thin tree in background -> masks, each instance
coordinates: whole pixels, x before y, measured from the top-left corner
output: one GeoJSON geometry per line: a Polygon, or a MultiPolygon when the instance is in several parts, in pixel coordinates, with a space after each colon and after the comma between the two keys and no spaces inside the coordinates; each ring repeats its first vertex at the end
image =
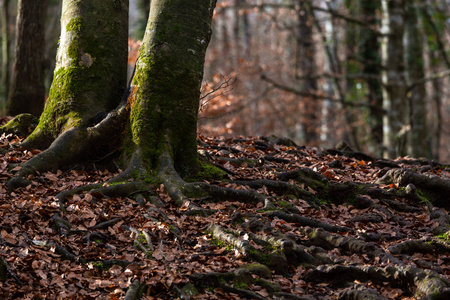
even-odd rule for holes
{"type": "Polygon", "coordinates": [[[421,25],[419,21],[416,6],[418,1],[407,1],[406,32],[406,55],[407,77],[409,86],[412,86],[408,93],[409,106],[410,112],[410,129],[408,139],[408,154],[414,157],[430,157],[429,140],[429,133],[427,121],[428,114],[427,99],[427,95],[424,83],[420,82],[425,76],[423,53],[423,42],[422,33],[420,29],[421,25]]]}
{"type": "Polygon", "coordinates": [[[47,0],[47,13],[45,29],[46,30],[45,37],[45,78],[44,80],[47,96],[53,79],[53,72],[55,67],[56,61],[56,54],[58,47],[59,41],[59,37],[61,30],[60,25],[60,20],[62,8],[62,1],[58,0],[47,0]]]}
{"type": "MultiPolygon", "coordinates": [[[[428,88],[428,116],[423,109],[415,110],[415,106],[408,105],[409,96],[419,96],[410,88],[418,86],[407,75],[406,55],[409,50],[405,34],[406,24],[405,7],[408,1],[388,0],[383,2],[386,9],[382,10],[381,0],[369,1],[365,0],[327,1],[320,0],[272,1],[247,0],[240,8],[238,15],[247,14],[252,50],[244,68],[242,64],[237,66],[234,47],[236,17],[235,0],[221,0],[217,12],[217,34],[214,38],[207,58],[210,67],[206,80],[239,73],[239,80],[225,96],[215,98],[217,104],[211,105],[202,112],[202,133],[206,135],[268,135],[272,134],[288,136],[301,143],[305,141],[300,122],[307,123],[294,105],[298,105],[297,95],[303,98],[312,97],[318,99],[323,110],[318,113],[323,125],[321,139],[310,145],[332,146],[346,138],[355,149],[359,143],[363,150],[377,155],[395,157],[411,154],[410,146],[419,144],[411,138],[417,131],[415,126],[422,122],[415,117],[410,118],[410,113],[418,113],[427,118],[428,127],[434,129],[427,136],[434,148],[440,148],[442,157],[448,157],[441,141],[448,138],[445,109],[448,105],[446,90],[450,65],[448,54],[447,16],[450,9],[440,1],[415,2],[416,9],[421,12],[418,29],[426,34],[426,43],[433,58],[424,60],[430,64],[421,80],[428,88]],[[299,64],[302,55],[295,53],[294,31],[298,33],[299,9],[303,3],[310,5],[311,15],[315,15],[313,43],[317,70],[310,80],[305,73],[308,68],[299,64]],[[307,80],[318,81],[316,93],[307,95],[301,86],[307,80]],[[255,92],[268,87],[271,91],[260,98],[254,97],[250,89],[244,88],[247,82],[253,83],[255,92]],[[227,127],[221,128],[220,123],[213,120],[220,113],[220,118],[227,119],[227,127]],[[386,12],[383,24],[385,32],[380,31],[382,11],[386,12]],[[254,115],[261,119],[257,126],[253,125],[254,115]],[[296,81],[291,77],[293,73],[297,74],[296,81]],[[381,42],[385,45],[382,53],[381,42]],[[251,106],[258,107],[253,112],[251,106]]],[[[240,23],[238,39],[242,49],[242,23],[240,23]]],[[[439,150],[433,149],[433,159],[439,150]]]]}
{"type": "Polygon", "coordinates": [[[368,0],[360,0],[360,7],[361,15],[368,27],[361,29],[359,49],[359,54],[362,65],[362,70],[365,75],[364,80],[367,87],[367,102],[369,105],[369,124],[372,141],[373,152],[382,157],[383,127],[383,109],[382,107],[383,93],[381,82],[381,68],[380,45],[377,32],[375,30],[379,22],[377,18],[377,13],[381,8],[381,2],[378,0],[366,1],[368,0]]]}
{"type": "Polygon", "coordinates": [[[138,39],[142,39],[144,35],[148,18],[150,10],[151,2],[151,0],[137,0],[136,2],[138,10],[137,28],[136,29],[134,33],[134,36],[138,39]]]}
{"type": "MultiPolygon", "coordinates": [[[[298,72],[302,76],[300,86],[300,91],[313,95],[317,93],[318,87],[316,75],[317,71],[315,55],[315,46],[313,36],[313,30],[311,14],[306,3],[304,2],[311,2],[308,0],[299,0],[298,21],[298,35],[296,38],[297,47],[296,62],[296,76],[298,72]]],[[[321,108],[319,101],[312,96],[310,97],[303,98],[303,110],[300,117],[301,133],[304,143],[310,145],[319,141],[320,121],[319,117],[321,108]]]]}
{"type": "MultiPolygon", "coordinates": [[[[313,22],[319,34],[320,34],[326,58],[325,69],[334,76],[327,78],[327,92],[332,95],[336,95],[341,105],[344,127],[344,139],[347,139],[351,145],[357,149],[360,149],[360,146],[356,130],[356,126],[354,126],[355,119],[348,106],[345,92],[341,85],[340,77],[337,75],[342,73],[342,69],[340,63],[338,55],[338,35],[336,34],[335,21],[335,15],[331,14],[329,19],[325,19],[325,31],[323,30],[319,20],[310,7],[314,22],[313,22]]],[[[333,121],[333,114],[329,112],[334,103],[326,101],[322,107],[322,116],[328,116],[323,122],[329,122],[333,121]]],[[[337,1],[333,1],[329,3],[327,1],[328,10],[333,11],[341,4],[337,1]]],[[[328,137],[324,133],[329,130],[325,126],[322,126],[322,141],[328,140],[328,137]]]]}
{"type": "Polygon", "coordinates": [[[0,10],[1,42],[1,67],[0,90],[0,99],[2,107],[6,101],[8,97],[9,89],[9,80],[10,76],[9,67],[9,27],[9,12],[8,12],[10,0],[0,0],[0,10]]]}
{"type": "Polygon", "coordinates": [[[45,97],[44,72],[44,63],[45,57],[44,53],[45,47],[45,15],[47,4],[47,0],[42,0],[38,1],[32,0],[19,0],[18,5],[18,11],[16,25],[15,54],[7,107],[7,114],[14,116],[23,113],[30,113],[36,116],[40,115],[43,109],[45,97]]]}
{"type": "Polygon", "coordinates": [[[385,35],[382,41],[382,55],[383,73],[382,77],[384,86],[383,93],[383,108],[385,112],[383,120],[383,138],[384,156],[390,158],[406,155],[406,143],[407,133],[409,129],[408,122],[408,106],[406,102],[406,84],[404,74],[405,69],[404,58],[404,48],[403,39],[405,28],[405,0],[382,0],[382,30],[385,35]]]}
{"type": "MultiPolygon", "coordinates": [[[[343,27],[344,27],[345,34],[344,39],[345,39],[343,53],[345,53],[345,59],[342,63],[344,68],[342,68],[346,75],[344,88],[345,100],[347,107],[344,107],[344,111],[348,116],[349,124],[351,129],[351,133],[356,141],[355,146],[359,148],[363,141],[361,130],[362,128],[359,126],[362,122],[361,118],[353,106],[355,103],[360,101],[360,95],[361,87],[354,75],[360,73],[360,67],[357,60],[357,56],[358,42],[360,27],[353,22],[345,22],[343,27]]],[[[359,1],[353,0],[345,0],[343,4],[350,15],[357,15],[359,8],[359,1]]]]}
{"type": "MultiPolygon", "coordinates": [[[[443,87],[444,89],[443,79],[438,78],[431,81],[431,92],[432,112],[431,114],[433,117],[430,122],[429,127],[431,139],[430,143],[431,145],[432,157],[439,161],[440,158],[441,140],[443,128],[442,106],[443,98],[443,87]]],[[[430,70],[434,73],[438,73],[438,68],[440,59],[435,50],[429,46],[428,54],[429,58],[429,66],[430,70]]]]}
{"type": "MultiPolygon", "coordinates": [[[[443,37],[447,26],[445,17],[443,13],[436,10],[435,7],[420,7],[420,17],[423,28],[427,36],[428,56],[429,68],[432,74],[439,75],[442,66],[448,70],[450,67],[450,58],[448,57],[443,37]]],[[[444,84],[442,76],[437,76],[431,83],[432,115],[429,125],[431,132],[431,148],[433,152],[433,157],[439,160],[440,156],[441,142],[443,134],[443,124],[444,120],[442,112],[445,99],[444,90],[444,84]]],[[[449,151],[444,149],[444,153],[449,151]]]]}

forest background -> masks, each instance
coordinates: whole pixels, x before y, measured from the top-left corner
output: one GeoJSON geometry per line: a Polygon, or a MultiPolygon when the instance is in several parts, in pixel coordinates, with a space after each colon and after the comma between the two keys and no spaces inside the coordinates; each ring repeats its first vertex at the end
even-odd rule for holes
{"type": "MultiPolygon", "coordinates": [[[[450,95],[448,85],[450,70],[448,16],[448,1],[429,0],[425,1],[307,0],[220,0],[217,5],[213,25],[213,36],[207,53],[198,131],[203,136],[268,136],[272,134],[287,137],[302,145],[332,147],[344,139],[355,149],[390,158],[401,156],[425,157],[446,162],[450,161],[449,127],[450,95]]],[[[17,1],[1,0],[0,4],[2,13],[2,42],[0,100],[1,115],[15,115],[6,109],[15,53],[14,48],[17,6],[17,1]]],[[[60,29],[61,1],[48,0],[45,21],[44,82],[46,96],[52,80],[60,29]]],[[[147,19],[150,0],[130,0],[130,48],[129,69],[131,74],[147,19]]]]}

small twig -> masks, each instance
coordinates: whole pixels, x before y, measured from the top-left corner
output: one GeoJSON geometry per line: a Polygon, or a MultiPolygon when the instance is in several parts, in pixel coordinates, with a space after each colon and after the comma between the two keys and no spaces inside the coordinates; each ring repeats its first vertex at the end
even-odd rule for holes
{"type": "Polygon", "coordinates": [[[115,218],[113,219],[99,223],[89,229],[97,230],[100,229],[106,229],[110,227],[111,227],[117,223],[121,221],[121,219],[119,218],[115,218]]]}
{"type": "Polygon", "coordinates": [[[6,270],[17,283],[21,286],[25,285],[24,284],[12,271],[9,267],[6,260],[2,257],[0,257],[0,264],[3,265],[6,270]]]}

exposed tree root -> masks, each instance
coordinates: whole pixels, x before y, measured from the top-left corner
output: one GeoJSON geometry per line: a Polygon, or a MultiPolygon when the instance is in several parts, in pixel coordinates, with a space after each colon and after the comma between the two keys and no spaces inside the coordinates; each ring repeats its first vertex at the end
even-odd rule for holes
{"type": "Polygon", "coordinates": [[[139,280],[136,280],[129,286],[124,299],[127,300],[135,300],[140,299],[140,293],[141,293],[144,286],[140,284],[139,280]]]}
{"type": "Polygon", "coordinates": [[[135,264],[139,265],[142,263],[131,262],[124,260],[120,259],[100,260],[90,260],[74,254],[68,249],[56,243],[51,241],[39,240],[35,240],[29,239],[29,237],[24,234],[29,243],[36,245],[50,251],[54,251],[57,254],[61,256],[62,260],[66,260],[80,264],[91,264],[95,266],[95,267],[99,267],[106,270],[110,268],[115,265],[121,266],[122,267],[126,267],[131,264],[135,264]]]}
{"type": "Polygon", "coordinates": [[[425,240],[408,240],[403,242],[396,244],[393,245],[388,248],[389,252],[394,255],[401,254],[425,253],[429,253],[435,250],[436,249],[425,240]]]}
{"type": "Polygon", "coordinates": [[[7,134],[11,133],[20,136],[26,136],[30,134],[36,126],[38,122],[38,118],[31,114],[25,113],[16,116],[10,121],[6,124],[0,127],[0,134],[7,134]]]}
{"type": "Polygon", "coordinates": [[[326,249],[330,249],[337,248],[344,252],[352,253],[365,254],[372,258],[378,258],[381,263],[391,263],[402,264],[404,263],[384,251],[381,247],[374,243],[368,243],[352,237],[347,237],[336,234],[336,236],[327,232],[320,228],[314,229],[306,227],[299,230],[308,237],[307,244],[314,245],[326,249]]]}
{"type": "Polygon", "coordinates": [[[376,182],[387,184],[394,183],[400,185],[398,186],[406,187],[410,184],[410,189],[419,189],[425,199],[428,199],[435,206],[450,209],[450,204],[448,200],[448,195],[450,195],[450,180],[445,180],[436,176],[419,174],[413,171],[405,169],[391,169],[381,178],[376,182]]]}
{"type": "MultiPolygon", "coordinates": [[[[121,139],[111,139],[110,136],[117,136],[116,132],[122,130],[129,115],[128,109],[126,105],[122,104],[119,108],[109,114],[100,122],[92,127],[76,127],[63,132],[58,138],[53,141],[49,147],[23,164],[15,176],[7,184],[8,189],[14,189],[28,185],[30,183],[26,178],[30,175],[39,172],[39,173],[60,168],[81,160],[92,159],[100,157],[121,143],[121,139]]],[[[35,137],[30,141],[27,140],[19,146],[28,149],[34,146],[35,137]]],[[[40,140],[38,132],[36,139],[40,140]]]]}
{"type": "Polygon", "coordinates": [[[0,258],[0,280],[6,280],[7,275],[11,276],[20,286],[23,286],[24,283],[15,275],[9,267],[6,261],[1,257],[0,258]]]}
{"type": "MultiPolygon", "coordinates": [[[[448,181],[398,168],[385,172],[383,177],[374,183],[336,182],[308,168],[284,168],[265,179],[243,180],[231,171],[227,173],[234,179],[217,184],[205,182],[187,182],[177,173],[169,146],[159,156],[157,173],[152,173],[144,162],[138,148],[132,155],[127,168],[117,176],[105,182],[92,184],[59,193],[55,196],[60,204],[60,214],[53,215],[53,223],[61,237],[82,233],[85,244],[108,242],[110,235],[101,231],[115,226],[131,234],[135,251],[142,253],[146,259],[168,260],[170,254],[163,246],[164,236],[155,234],[143,228],[117,224],[125,219],[115,218],[99,223],[85,230],[77,230],[64,218],[66,198],[78,194],[82,198],[97,201],[111,197],[134,198],[142,205],[149,201],[156,205],[147,208],[143,218],[173,238],[175,246],[181,249],[189,247],[196,242],[184,238],[183,229],[168,216],[164,208],[172,201],[185,216],[208,216],[221,211],[207,208],[207,203],[234,202],[255,208],[245,213],[235,212],[221,224],[209,224],[206,230],[216,244],[227,249],[224,253],[233,252],[249,264],[224,273],[194,273],[188,276],[190,282],[181,288],[174,284],[170,288],[182,298],[189,299],[201,290],[215,289],[253,299],[281,298],[286,299],[312,299],[285,290],[274,280],[274,276],[289,278],[300,268],[305,268],[304,280],[311,283],[327,283],[337,287],[352,286],[339,292],[339,299],[385,299],[374,286],[386,284],[401,288],[404,294],[429,299],[445,299],[450,293],[450,283],[442,276],[445,272],[424,260],[414,258],[416,267],[404,261],[419,253],[433,253],[450,249],[446,240],[450,227],[450,218],[444,210],[434,208],[432,204],[443,206],[443,200],[448,193],[448,181]],[[389,222],[404,226],[415,226],[401,214],[423,214],[425,197],[429,203],[430,220],[440,224],[431,231],[443,237],[430,237],[405,240],[402,233],[358,232],[357,224],[379,224],[389,222]],[[347,219],[345,223],[332,223],[329,219],[305,217],[295,201],[302,201],[317,210],[322,205],[350,205],[365,212],[347,219]],[[160,184],[169,197],[163,201],[154,195],[160,184]],[[371,266],[353,263],[347,256],[363,257],[371,266]],[[379,186],[393,183],[403,187],[386,189],[379,186]],[[380,246],[384,241],[390,241],[389,246],[380,246]],[[254,292],[263,289],[264,293],[254,292]]],[[[84,152],[81,148],[77,156],[52,162],[53,155],[84,135],[76,130],[64,133],[64,144],[56,140],[49,151],[30,160],[17,174],[16,181],[25,180],[31,173],[71,162],[84,152]]],[[[36,245],[48,249],[53,248],[62,258],[82,264],[93,263],[107,268],[113,265],[126,266],[131,263],[124,260],[89,261],[55,242],[31,241],[36,245]]],[[[146,287],[146,283],[135,280],[127,290],[125,299],[135,299],[146,287]]],[[[266,156],[261,159],[255,159],[252,163],[255,168],[264,168],[267,162],[289,164],[288,160],[266,156]]],[[[225,255],[207,250],[191,257],[225,255]]],[[[101,126],[93,126],[93,136],[102,132],[101,126]]],[[[348,152],[349,156],[364,158],[357,153],[348,152]]],[[[334,168],[343,168],[342,163],[333,163],[334,168]]],[[[382,166],[390,165],[390,161],[384,161],[382,166]]],[[[258,147],[270,149],[262,144],[258,147]]],[[[373,158],[374,164],[380,161],[373,158]]]]}
{"type": "Polygon", "coordinates": [[[432,271],[424,271],[418,268],[410,266],[389,266],[385,267],[363,266],[352,266],[336,265],[332,266],[322,265],[311,271],[307,274],[305,278],[310,281],[317,282],[327,282],[336,285],[343,285],[348,282],[361,281],[370,281],[379,283],[388,282],[394,287],[410,287],[410,294],[418,296],[427,299],[446,299],[450,294],[450,282],[432,271]]]}
{"type": "Polygon", "coordinates": [[[356,284],[356,285],[346,289],[339,293],[339,300],[343,300],[364,299],[379,300],[383,300],[387,299],[387,298],[379,294],[376,290],[369,288],[365,287],[365,286],[360,284],[356,284]]]}
{"type": "Polygon", "coordinates": [[[296,223],[302,226],[306,226],[318,228],[322,228],[327,231],[334,232],[344,232],[353,231],[350,228],[341,226],[333,225],[315,220],[309,218],[303,217],[297,214],[290,214],[278,211],[270,211],[265,213],[265,215],[271,218],[277,217],[286,221],[290,223],[296,223]]]}
{"type": "Polygon", "coordinates": [[[252,299],[265,299],[267,298],[246,289],[251,284],[257,284],[267,290],[270,296],[277,296],[281,291],[281,287],[272,283],[266,279],[272,278],[270,269],[260,264],[248,264],[232,272],[197,274],[190,276],[190,278],[197,286],[201,286],[203,288],[220,288],[226,291],[230,292],[252,299]],[[251,275],[255,275],[259,278],[257,280],[251,275]],[[228,283],[234,284],[232,286],[228,283]]]}

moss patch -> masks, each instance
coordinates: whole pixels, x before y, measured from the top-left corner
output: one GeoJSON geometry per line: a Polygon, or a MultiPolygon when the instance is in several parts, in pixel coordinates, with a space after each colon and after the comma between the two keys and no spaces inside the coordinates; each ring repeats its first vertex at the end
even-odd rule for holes
{"type": "Polygon", "coordinates": [[[30,134],[37,125],[39,120],[38,118],[30,114],[24,113],[26,114],[21,114],[17,116],[3,126],[0,127],[0,133],[11,133],[15,134],[19,136],[26,136],[30,134]]]}

